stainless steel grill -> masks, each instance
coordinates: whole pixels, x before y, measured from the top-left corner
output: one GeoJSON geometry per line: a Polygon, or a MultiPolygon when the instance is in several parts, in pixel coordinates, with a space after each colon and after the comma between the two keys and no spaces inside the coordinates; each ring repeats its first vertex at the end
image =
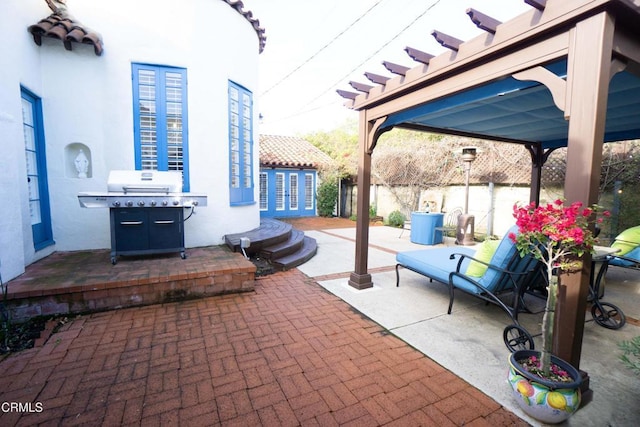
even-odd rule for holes
{"type": "Polygon", "coordinates": [[[110,208],[111,244],[111,262],[115,265],[118,255],[138,255],[173,252],[180,252],[182,259],[186,257],[184,242],[184,221],[189,218],[197,206],[207,206],[207,195],[182,192],[182,173],[178,171],[150,171],[115,170],[110,172],[107,184],[107,192],[84,192],[78,194],[79,204],[85,208],[110,208]],[[192,210],[185,220],[184,213],[185,207],[192,210]]]}
{"type": "Polygon", "coordinates": [[[107,184],[107,192],[83,192],[78,194],[79,204],[85,208],[108,208],[131,207],[185,207],[206,206],[207,196],[202,194],[186,193],[181,193],[182,183],[182,173],[178,171],[154,171],[146,170],[142,171],[120,170],[110,171],[107,184]]]}

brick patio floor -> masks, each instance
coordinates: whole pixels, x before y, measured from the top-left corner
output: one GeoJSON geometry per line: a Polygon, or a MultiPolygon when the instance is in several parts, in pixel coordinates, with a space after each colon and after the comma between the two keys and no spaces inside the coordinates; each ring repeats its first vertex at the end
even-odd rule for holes
{"type": "Polygon", "coordinates": [[[186,425],[190,426],[231,425],[253,426],[340,425],[366,426],[385,425],[434,425],[509,426],[526,424],[493,400],[364,317],[296,269],[258,279],[255,292],[98,313],[71,319],[42,346],[9,356],[0,362],[0,402],[37,403],[30,413],[0,411],[0,425],[186,425]]]}

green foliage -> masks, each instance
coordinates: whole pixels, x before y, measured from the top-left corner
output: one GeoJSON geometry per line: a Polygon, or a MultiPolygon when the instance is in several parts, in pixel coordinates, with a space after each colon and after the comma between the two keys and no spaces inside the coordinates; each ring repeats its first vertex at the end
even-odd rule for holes
{"type": "Polygon", "coordinates": [[[336,206],[338,195],[338,186],[336,178],[325,178],[318,187],[317,194],[317,198],[318,214],[323,217],[328,217],[332,216],[336,206]]]}
{"type": "Polygon", "coordinates": [[[637,375],[640,375],[640,336],[638,336],[629,341],[623,341],[618,344],[619,348],[624,352],[620,357],[620,360],[633,372],[637,375]]]}
{"type": "Polygon", "coordinates": [[[514,215],[519,233],[510,233],[509,238],[513,241],[522,257],[529,253],[542,262],[546,267],[546,274],[548,295],[542,325],[542,348],[540,360],[541,368],[545,378],[550,378],[551,362],[556,305],[558,294],[558,277],[552,273],[555,268],[565,271],[572,271],[577,267],[576,263],[581,265],[581,261],[572,261],[572,256],[580,257],[586,252],[593,253],[594,238],[590,227],[590,218],[598,209],[597,205],[587,209],[582,208],[582,202],[575,202],[566,207],[563,200],[559,199],[551,203],[537,205],[533,202],[525,206],[514,205],[514,215]]]}
{"type": "Polygon", "coordinates": [[[369,217],[372,218],[376,217],[377,215],[377,210],[376,206],[372,205],[370,205],[369,210],[369,217]]]}
{"type": "Polygon", "coordinates": [[[625,185],[622,190],[622,192],[618,195],[620,202],[620,206],[619,210],[620,214],[616,232],[620,232],[628,228],[635,226],[640,225],[640,185],[637,184],[633,185],[625,185]]]}
{"type": "Polygon", "coordinates": [[[338,166],[338,174],[342,176],[354,175],[357,170],[358,152],[357,154],[358,140],[358,132],[357,121],[347,121],[344,125],[328,132],[315,132],[302,137],[324,152],[337,162],[338,166]]]}
{"type": "Polygon", "coordinates": [[[391,226],[397,227],[401,227],[403,226],[405,221],[406,221],[406,216],[401,212],[397,210],[395,210],[390,213],[388,217],[388,224],[391,226]]]}

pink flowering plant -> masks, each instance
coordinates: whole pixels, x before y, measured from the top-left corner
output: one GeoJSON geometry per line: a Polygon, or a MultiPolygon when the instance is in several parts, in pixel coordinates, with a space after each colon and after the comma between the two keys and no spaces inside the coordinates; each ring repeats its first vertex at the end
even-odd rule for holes
{"type": "MultiPolygon", "coordinates": [[[[581,257],[586,253],[593,253],[596,238],[589,227],[599,209],[596,205],[584,209],[581,202],[575,202],[568,206],[564,206],[564,201],[560,199],[545,205],[536,206],[534,202],[524,206],[514,205],[514,215],[519,234],[512,233],[508,236],[515,244],[521,256],[531,254],[545,265],[548,295],[542,323],[542,347],[540,359],[526,361],[523,365],[526,369],[537,375],[548,379],[559,380],[563,376],[552,370],[551,357],[555,311],[558,293],[558,277],[554,272],[567,272],[579,270],[582,266],[581,257]]],[[[606,210],[602,215],[609,216],[606,210]]],[[[565,375],[566,381],[572,380],[565,375]]],[[[603,222],[601,218],[594,222],[603,222]]]]}

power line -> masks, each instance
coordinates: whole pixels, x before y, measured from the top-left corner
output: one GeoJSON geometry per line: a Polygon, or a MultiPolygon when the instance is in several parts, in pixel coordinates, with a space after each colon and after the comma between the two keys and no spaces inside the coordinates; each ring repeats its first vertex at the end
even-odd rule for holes
{"type": "Polygon", "coordinates": [[[260,96],[263,96],[286,80],[292,75],[302,68],[305,65],[312,60],[319,54],[335,42],[339,38],[349,30],[369,13],[384,0],[379,0],[360,16],[348,26],[326,44],[308,58],[286,75],[283,77],[273,85],[264,91],[260,96]]]}
{"type": "Polygon", "coordinates": [[[435,6],[440,3],[441,0],[437,0],[432,4],[423,12],[419,15],[410,23],[406,26],[378,49],[343,76],[333,84],[310,101],[305,105],[300,108],[300,110],[304,109],[323,96],[347,78],[359,68],[376,55],[388,45],[396,39],[413,25],[435,6]]]}

